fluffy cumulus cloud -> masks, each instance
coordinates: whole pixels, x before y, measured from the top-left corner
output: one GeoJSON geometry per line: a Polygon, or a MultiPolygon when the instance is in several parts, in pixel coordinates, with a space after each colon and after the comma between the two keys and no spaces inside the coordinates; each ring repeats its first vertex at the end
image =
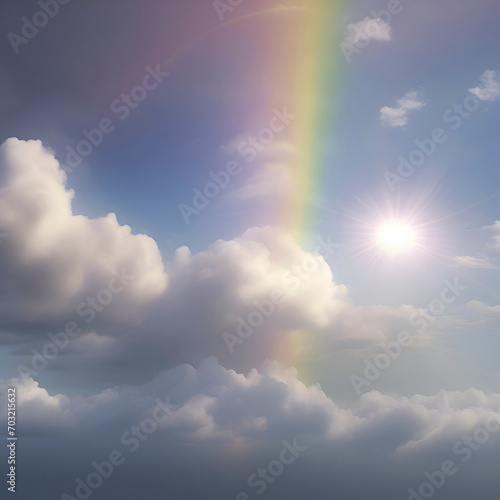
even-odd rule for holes
{"type": "Polygon", "coordinates": [[[469,89],[469,91],[472,95],[476,96],[479,100],[493,102],[497,100],[500,96],[500,82],[498,79],[496,71],[487,69],[479,78],[480,84],[473,88],[469,89]]]}
{"type": "Polygon", "coordinates": [[[382,125],[390,127],[403,127],[409,122],[409,112],[416,111],[422,109],[425,105],[425,103],[420,95],[418,91],[413,90],[408,92],[397,101],[397,106],[393,107],[385,106],[380,109],[380,120],[382,125]]]}
{"type": "Polygon", "coordinates": [[[188,285],[190,276],[194,276],[196,288],[203,281],[222,281],[240,306],[256,308],[260,301],[267,301],[276,295],[272,293],[277,291],[281,298],[274,299],[281,307],[276,309],[283,321],[289,319],[291,325],[300,321],[303,326],[320,326],[326,323],[331,312],[346,296],[346,288],[333,282],[332,272],[320,252],[332,251],[327,240],[324,247],[318,246],[318,254],[304,251],[290,235],[277,232],[271,227],[250,229],[241,236],[229,241],[219,240],[209,247],[208,251],[192,255],[186,247],[178,248],[171,270],[171,279],[180,287],[182,283],[188,285]]]}
{"type": "MultiPolygon", "coordinates": [[[[0,381],[0,388],[3,394],[7,394],[7,387],[16,387],[17,396],[17,409],[22,408],[23,418],[22,417],[23,429],[26,435],[40,434],[42,435],[57,431],[61,432],[64,429],[77,423],[77,419],[74,412],[71,407],[72,405],[70,399],[62,394],[50,395],[47,390],[39,386],[39,383],[30,378],[22,380],[14,379],[0,381]]],[[[7,412],[7,401],[5,397],[0,406],[5,415],[7,412]]]]}
{"type": "Polygon", "coordinates": [[[0,247],[0,270],[2,277],[0,288],[0,310],[5,320],[37,320],[65,313],[74,299],[82,300],[90,293],[111,286],[112,293],[121,288],[120,298],[127,306],[152,300],[165,290],[167,282],[162,260],[155,241],[147,236],[132,234],[130,226],[120,226],[114,213],[94,220],[73,213],[71,205],[74,192],[66,187],[66,175],[51,152],[47,151],[39,141],[23,141],[13,138],[7,140],[0,148],[0,231],[7,234],[0,247]],[[125,275],[126,286],[121,286],[112,278],[117,275],[125,275]]]}
{"type": "Polygon", "coordinates": [[[337,314],[349,304],[345,287],[334,282],[331,270],[320,253],[333,251],[331,239],[322,240],[323,247],[318,243],[317,254],[304,251],[290,235],[281,233],[269,227],[249,229],[241,236],[229,241],[220,240],[210,245],[206,251],[192,254],[186,246],[178,248],[167,268],[170,285],[159,306],[141,328],[140,336],[123,339],[124,348],[134,350],[150,349],[164,352],[163,357],[147,356],[149,369],[157,362],[165,367],[176,361],[195,363],[213,353],[225,363],[238,368],[250,367],[273,354],[279,343],[284,341],[295,330],[320,330],[326,328],[337,314]]]}

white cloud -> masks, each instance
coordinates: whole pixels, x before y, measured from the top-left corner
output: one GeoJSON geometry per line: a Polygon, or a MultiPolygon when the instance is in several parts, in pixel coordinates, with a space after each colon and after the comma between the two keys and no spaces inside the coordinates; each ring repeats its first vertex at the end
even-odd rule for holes
{"type": "Polygon", "coordinates": [[[425,104],[418,91],[411,90],[407,92],[404,96],[398,99],[396,107],[383,106],[380,110],[380,116],[381,124],[390,127],[403,127],[407,124],[409,119],[408,116],[409,112],[419,110],[423,108],[425,104]]]}
{"type": "Polygon", "coordinates": [[[482,101],[486,101],[493,102],[497,100],[500,95],[500,83],[497,79],[497,71],[487,69],[479,78],[480,84],[476,87],[469,89],[469,92],[475,96],[482,101]]]}
{"type": "Polygon", "coordinates": [[[493,241],[488,245],[492,248],[496,249],[500,249],[500,220],[496,220],[493,224],[488,226],[485,226],[481,229],[485,229],[491,231],[495,233],[497,233],[493,235],[493,241]]]}
{"type": "Polygon", "coordinates": [[[453,258],[452,257],[452,261],[460,266],[477,269],[493,269],[497,270],[500,269],[497,265],[492,262],[490,258],[482,258],[470,256],[458,256],[453,258]]]}
{"type": "MultiPolygon", "coordinates": [[[[62,394],[50,395],[45,388],[40,387],[39,383],[30,378],[23,380],[13,379],[4,381],[0,379],[0,389],[3,394],[7,394],[7,387],[16,387],[16,404],[23,430],[27,435],[35,433],[42,434],[48,434],[56,431],[60,432],[78,422],[76,404],[67,396],[62,394]]],[[[7,397],[4,401],[0,402],[0,409],[5,415],[7,412],[7,397]]]]}
{"type": "Polygon", "coordinates": [[[481,301],[477,300],[472,300],[467,302],[467,306],[473,309],[483,315],[500,315],[500,305],[490,306],[481,301]]]}
{"type": "Polygon", "coordinates": [[[371,18],[367,16],[362,20],[358,22],[346,25],[345,30],[345,36],[344,40],[345,42],[356,46],[371,39],[379,41],[390,41],[392,38],[392,30],[391,26],[380,18],[371,18]]]}
{"type": "MultiPolygon", "coordinates": [[[[249,229],[241,236],[229,241],[220,240],[209,246],[208,251],[191,254],[187,247],[179,248],[168,268],[171,286],[165,297],[162,309],[165,319],[159,322],[169,325],[168,331],[161,327],[152,342],[166,343],[187,362],[194,362],[212,353],[225,362],[244,364],[239,366],[250,366],[272,355],[276,342],[282,341],[294,330],[325,328],[347,303],[347,291],[345,287],[334,282],[331,270],[323,258],[304,251],[291,236],[270,227],[249,229]],[[248,321],[250,315],[262,315],[257,308],[266,303],[272,310],[242,345],[237,345],[233,356],[222,338],[224,333],[236,335],[241,324],[248,321]],[[270,300],[276,290],[283,299],[280,304],[272,304],[270,300]]],[[[170,347],[163,347],[166,352],[170,352],[170,347]]]]}
{"type": "Polygon", "coordinates": [[[294,178],[289,167],[285,164],[266,163],[260,171],[252,175],[243,186],[231,193],[231,197],[240,200],[246,200],[267,197],[272,197],[276,203],[282,206],[291,198],[296,191],[294,185],[294,178]]]}
{"type": "Polygon", "coordinates": [[[95,219],[73,214],[71,204],[74,192],[66,188],[66,175],[53,155],[43,147],[41,141],[22,141],[11,137],[2,145],[0,151],[0,231],[9,233],[0,246],[0,269],[2,276],[0,287],[1,304],[0,310],[5,318],[30,320],[64,314],[73,300],[84,300],[89,294],[99,292],[116,272],[134,276],[117,301],[128,305],[120,313],[132,312],[136,305],[156,298],[166,289],[167,281],[162,260],[155,241],[149,236],[132,234],[130,226],[120,226],[114,213],[95,219]]]}

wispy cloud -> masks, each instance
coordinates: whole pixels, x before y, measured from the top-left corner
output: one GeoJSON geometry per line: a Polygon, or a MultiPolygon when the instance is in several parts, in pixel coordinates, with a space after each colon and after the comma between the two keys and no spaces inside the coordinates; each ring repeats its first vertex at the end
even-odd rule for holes
{"type": "Polygon", "coordinates": [[[470,256],[458,256],[451,259],[454,263],[463,267],[478,269],[496,269],[496,270],[500,269],[497,265],[492,262],[489,258],[481,258],[470,256]]]}
{"type": "Polygon", "coordinates": [[[233,192],[231,196],[236,199],[245,200],[271,196],[282,200],[289,197],[293,191],[293,178],[289,167],[283,164],[275,164],[271,163],[265,165],[265,168],[251,176],[246,184],[233,192]]]}
{"type": "Polygon", "coordinates": [[[383,106],[380,110],[380,119],[382,125],[392,127],[402,127],[406,125],[409,119],[408,116],[409,112],[422,109],[425,105],[425,103],[420,95],[418,91],[413,90],[407,92],[404,96],[398,99],[396,107],[383,106]]]}
{"type": "Polygon", "coordinates": [[[487,69],[479,78],[480,85],[470,89],[468,91],[482,101],[486,101],[493,102],[497,100],[500,96],[500,82],[496,78],[496,71],[487,69]]]}
{"type": "Polygon", "coordinates": [[[500,220],[496,220],[492,225],[487,226],[483,226],[482,229],[492,231],[497,234],[493,234],[493,241],[488,243],[487,247],[491,248],[498,249],[500,248],[500,220]]]}
{"type": "Polygon", "coordinates": [[[346,25],[345,30],[345,35],[344,42],[357,46],[360,42],[365,42],[371,39],[379,41],[391,41],[392,37],[392,27],[380,18],[365,17],[364,19],[358,22],[346,25]]]}

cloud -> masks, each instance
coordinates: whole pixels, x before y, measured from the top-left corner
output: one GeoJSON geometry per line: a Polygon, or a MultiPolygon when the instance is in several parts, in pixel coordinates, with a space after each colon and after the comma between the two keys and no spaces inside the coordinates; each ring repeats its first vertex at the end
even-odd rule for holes
{"type": "Polygon", "coordinates": [[[237,153],[239,147],[247,141],[247,138],[252,134],[248,133],[242,133],[234,138],[230,141],[226,143],[219,146],[219,151],[226,154],[230,154],[237,153]]]}
{"type": "Polygon", "coordinates": [[[468,90],[472,95],[476,96],[479,100],[493,102],[497,100],[500,95],[500,83],[497,79],[497,72],[493,70],[488,69],[479,77],[480,85],[477,86],[468,90]]]}
{"type": "Polygon", "coordinates": [[[379,41],[392,41],[392,27],[380,18],[375,18],[365,17],[364,19],[358,22],[349,24],[345,26],[345,36],[344,41],[349,44],[357,45],[361,42],[365,42],[372,39],[379,41]]]}
{"type": "MultiPolygon", "coordinates": [[[[187,246],[177,249],[171,262],[165,266],[155,241],[146,235],[134,235],[128,226],[121,226],[114,215],[93,219],[71,213],[71,202],[75,193],[65,187],[66,175],[52,154],[44,149],[40,141],[22,141],[10,138],[0,149],[0,228],[10,235],[0,246],[0,268],[3,277],[0,287],[2,321],[10,326],[1,333],[2,343],[15,345],[19,363],[31,368],[33,348],[39,353],[52,339],[49,335],[61,333],[68,321],[77,321],[83,331],[50,361],[48,370],[85,370],[89,362],[96,368],[88,377],[116,379],[150,375],[179,361],[196,362],[211,354],[232,357],[223,339],[224,332],[236,334],[239,326],[264,303],[268,304],[275,289],[286,296],[283,304],[273,306],[275,310],[256,331],[262,343],[249,342],[249,350],[242,350],[239,362],[249,364],[268,357],[279,338],[289,331],[306,328],[319,328],[325,325],[345,301],[346,288],[334,283],[330,268],[323,259],[303,250],[291,236],[271,228],[253,228],[234,240],[216,242],[206,251],[192,255],[187,246]],[[125,289],[111,298],[111,303],[100,310],[91,324],[86,324],[79,305],[105,291],[107,298],[109,281],[122,273],[133,278],[125,289]],[[122,359],[132,359],[129,365],[123,366],[122,359]],[[306,272],[304,266],[313,267],[306,272]]],[[[84,384],[88,378],[83,377],[75,383],[84,384]]]]}
{"type": "Polygon", "coordinates": [[[197,364],[212,354],[227,368],[246,371],[266,359],[275,358],[278,346],[294,344],[297,353],[305,354],[311,345],[328,354],[343,349],[359,353],[392,339],[401,331],[408,328],[412,307],[358,306],[351,303],[346,287],[336,282],[331,268],[320,254],[335,252],[337,246],[330,236],[324,236],[317,248],[305,251],[290,234],[271,227],[253,228],[233,239],[216,241],[204,251],[193,253],[186,247],[179,247],[165,266],[153,238],[133,234],[128,226],[120,226],[114,217],[91,219],[71,213],[71,203],[74,193],[65,187],[65,175],[52,155],[37,141],[23,142],[12,138],[2,148],[0,187],[0,220],[11,236],[0,247],[0,266],[5,272],[2,305],[4,326],[0,338],[3,344],[10,346],[13,363],[38,371],[39,381],[50,380],[60,372],[80,391],[122,383],[137,384],[181,363],[197,364]],[[90,325],[75,311],[76,304],[96,295],[114,273],[123,267],[136,275],[129,288],[115,297],[90,325]],[[82,330],[76,338],[68,339],[64,349],[54,348],[54,334],[61,340],[67,321],[77,321],[82,330]],[[45,368],[40,368],[40,352],[58,353],[48,361],[45,368]],[[226,341],[229,335],[236,341],[231,352],[226,341]],[[279,295],[278,303],[270,299],[279,295]]]}
{"type": "Polygon", "coordinates": [[[452,258],[453,262],[460,266],[476,269],[493,269],[497,270],[500,269],[497,265],[492,262],[489,258],[481,258],[470,256],[459,256],[452,258]]]}
{"type": "MultiPolygon", "coordinates": [[[[73,399],[63,394],[50,395],[45,388],[40,387],[39,383],[30,378],[22,380],[18,379],[0,380],[0,389],[3,394],[7,394],[7,387],[16,387],[16,410],[22,415],[20,419],[23,431],[26,436],[60,434],[70,427],[78,424],[80,418],[92,408],[97,400],[103,397],[93,397],[89,399],[87,404],[82,405],[77,398],[73,399]],[[92,400],[94,404],[89,404],[92,400]]],[[[0,403],[1,410],[7,414],[7,398],[0,403]]]]}
{"type": "Polygon", "coordinates": [[[78,301],[106,286],[114,275],[126,273],[131,278],[128,284],[113,304],[118,316],[130,317],[139,304],[150,301],[163,293],[168,283],[161,256],[154,240],[148,236],[132,234],[130,227],[119,224],[114,213],[95,219],[73,214],[71,205],[74,192],[66,188],[66,175],[53,155],[43,147],[41,141],[22,141],[11,137],[0,147],[0,229],[9,235],[0,246],[0,270],[2,277],[0,288],[0,311],[5,321],[24,320],[34,321],[59,316],[70,311],[78,301]]]}
{"type": "MultiPolygon", "coordinates": [[[[181,365],[162,373],[143,385],[131,386],[123,385],[89,396],[51,395],[32,379],[1,381],[2,387],[20,386],[18,404],[21,425],[28,430],[54,429],[59,424],[78,427],[83,419],[90,425],[99,425],[119,419],[124,411],[132,422],[145,414],[155,403],[156,397],[164,401],[167,395],[171,404],[177,408],[173,414],[161,427],[168,436],[188,442],[215,440],[231,441],[241,438],[252,440],[272,439],[301,434],[335,442],[366,443],[370,446],[382,446],[392,452],[409,453],[431,447],[435,439],[453,440],[477,426],[487,417],[498,419],[500,407],[500,394],[488,394],[473,388],[463,391],[441,391],[431,396],[417,395],[410,397],[399,397],[374,391],[365,393],[349,407],[341,407],[324,392],[318,384],[308,385],[298,380],[296,368],[282,368],[275,362],[265,361],[259,369],[251,369],[246,375],[222,367],[215,357],[208,357],[196,368],[190,365],[181,365]],[[129,406],[132,395],[135,403],[129,406]]],[[[0,409],[5,410],[6,401],[2,401],[0,409]]]]}
{"type": "Polygon", "coordinates": [[[380,109],[380,119],[382,125],[390,127],[403,127],[409,122],[408,114],[412,111],[420,110],[425,106],[425,102],[422,99],[418,91],[409,91],[397,101],[397,107],[393,107],[385,106],[380,109]]]}
{"type": "MultiPolygon", "coordinates": [[[[205,251],[192,254],[187,247],[179,247],[167,267],[170,286],[148,311],[141,323],[123,326],[109,322],[104,326],[92,324],[50,362],[47,371],[67,374],[75,386],[82,387],[124,382],[133,383],[151,378],[160,371],[183,362],[197,364],[209,355],[215,355],[225,366],[241,370],[249,369],[266,359],[275,356],[277,346],[292,342],[302,352],[310,346],[317,345],[321,352],[331,352],[338,348],[338,342],[356,341],[361,342],[355,350],[385,342],[407,327],[411,308],[406,307],[370,306],[356,307],[350,303],[346,287],[335,282],[330,268],[323,258],[303,250],[291,236],[269,227],[251,229],[233,240],[215,242],[205,251]],[[225,339],[227,335],[236,340],[231,352],[225,339]],[[279,303],[271,302],[276,293],[280,298],[279,303]]],[[[47,340],[47,330],[42,330],[42,336],[20,337],[16,348],[17,362],[31,369],[33,347],[40,353],[47,340]]],[[[324,249],[319,246],[318,251],[336,251],[331,238],[323,238],[324,249]]],[[[50,331],[61,332],[60,326],[50,331]]]]}
{"type": "Polygon", "coordinates": [[[260,171],[255,173],[247,180],[245,184],[231,193],[231,198],[239,200],[247,200],[259,198],[272,197],[276,203],[282,206],[287,203],[296,191],[293,175],[289,167],[285,164],[266,163],[260,171]]]}
{"type": "Polygon", "coordinates": [[[490,306],[481,301],[477,300],[474,300],[467,302],[467,306],[473,309],[482,315],[500,315],[500,305],[490,306]]]}
{"type": "Polygon", "coordinates": [[[493,234],[493,241],[488,245],[490,248],[499,249],[500,247],[500,220],[496,220],[493,224],[488,226],[484,226],[482,229],[488,230],[493,232],[497,234],[493,234]]]}
{"type": "MultiPolygon", "coordinates": [[[[386,340],[384,328],[403,318],[397,309],[357,308],[350,303],[346,287],[335,282],[332,271],[320,253],[333,253],[337,246],[328,235],[314,251],[306,251],[287,233],[270,227],[254,228],[229,241],[218,240],[204,251],[193,254],[186,246],[178,248],[166,266],[154,240],[146,235],[134,235],[128,226],[121,226],[114,215],[93,219],[73,213],[71,207],[74,192],[66,188],[66,175],[53,156],[40,142],[9,139],[0,149],[0,228],[10,234],[0,247],[0,267],[4,275],[0,286],[2,319],[9,327],[0,332],[2,343],[13,347],[13,359],[28,369],[44,370],[39,363],[34,364],[33,353],[57,352],[57,356],[48,362],[41,378],[51,373],[66,373],[77,387],[126,381],[135,383],[182,362],[195,363],[213,354],[227,366],[244,370],[272,356],[278,346],[295,334],[305,346],[315,337],[320,344],[332,348],[332,341],[346,339],[375,343],[386,340]],[[105,290],[109,280],[124,270],[135,277],[89,325],[85,322],[78,305],[105,290]],[[53,334],[62,339],[67,321],[76,321],[81,331],[76,338],[68,339],[63,350],[53,346],[53,334]],[[251,329],[240,346],[241,336],[231,353],[223,334],[236,336],[251,329]],[[262,316],[261,325],[250,326],[257,316],[262,316]],[[281,303],[270,301],[277,292],[281,303]]],[[[266,195],[266,189],[281,166],[269,164],[270,177],[254,177],[255,188],[245,196],[266,195]]]]}
{"type": "MultiPolygon", "coordinates": [[[[94,493],[96,498],[109,498],[111,492],[126,499],[137,483],[136,478],[148,474],[148,481],[139,487],[149,495],[166,487],[190,498],[220,499],[220,491],[213,490],[213,484],[222,482],[233,497],[249,487],[248,478],[259,467],[267,467],[283,447],[282,440],[299,445],[304,451],[293,465],[293,474],[287,473],[268,485],[275,498],[305,498],[307,491],[349,492],[349,498],[366,498],[370,491],[377,498],[397,499],[411,486],[425,480],[424,470],[436,471],[444,459],[453,459],[460,471],[459,478],[467,483],[481,471],[494,468],[492,461],[500,439],[492,424],[499,421],[500,395],[471,388],[461,391],[441,390],[434,394],[403,397],[371,390],[350,404],[339,404],[317,384],[307,385],[300,381],[294,368],[282,368],[275,362],[268,361],[244,373],[226,369],[212,356],[195,366],[184,364],[163,372],[143,384],[123,384],[101,392],[86,395],[54,394],[32,380],[0,381],[2,392],[8,386],[19,386],[18,409],[18,427],[23,430],[24,468],[37,467],[37,474],[24,487],[27,495],[43,499],[58,498],[65,492],[74,496],[77,478],[85,479],[95,469],[93,464],[107,460],[113,450],[120,452],[125,459],[94,493]],[[153,432],[143,430],[142,423],[152,415],[158,401],[173,408],[168,418],[157,423],[153,432]],[[477,435],[482,444],[467,446],[464,438],[477,435]],[[467,450],[475,459],[465,465],[464,455],[467,450]],[[484,425],[490,421],[490,429],[484,442],[484,425]],[[364,479],[362,491],[357,480],[361,474],[364,479]],[[49,461],[40,459],[42,454],[53,458],[49,461]],[[39,436],[44,438],[42,451],[39,436]]],[[[461,488],[458,496],[452,483],[446,487],[452,498],[470,498],[470,490],[461,488]]],[[[495,487],[486,474],[481,484],[482,492],[495,487]]],[[[0,402],[0,410],[5,414],[7,402],[5,397],[0,402]]]]}
{"type": "Polygon", "coordinates": [[[324,328],[348,302],[346,288],[334,282],[332,272],[323,258],[303,250],[290,235],[269,227],[249,229],[242,235],[230,241],[218,240],[205,251],[193,254],[186,246],[178,248],[168,268],[170,287],[161,303],[161,310],[156,310],[144,326],[138,340],[142,342],[147,338],[147,346],[165,353],[162,362],[172,363],[175,359],[194,364],[211,353],[232,366],[249,367],[271,355],[277,343],[284,340],[293,330],[324,328]],[[241,330],[246,341],[239,340],[234,353],[230,352],[224,340],[223,334],[237,336],[241,330]],[[277,303],[270,299],[276,296],[281,297],[277,303]]]}

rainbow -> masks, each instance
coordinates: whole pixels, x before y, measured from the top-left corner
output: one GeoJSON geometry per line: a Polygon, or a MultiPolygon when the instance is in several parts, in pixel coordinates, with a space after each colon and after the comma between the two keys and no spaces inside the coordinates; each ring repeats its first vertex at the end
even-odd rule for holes
{"type": "MultiPolygon", "coordinates": [[[[297,117],[293,123],[291,140],[298,152],[294,164],[295,193],[290,207],[285,207],[281,216],[283,224],[306,249],[314,249],[317,198],[321,196],[324,189],[323,178],[327,167],[324,160],[325,146],[333,141],[338,103],[340,97],[343,72],[340,67],[343,63],[340,47],[342,32],[343,1],[320,0],[308,3],[313,9],[308,16],[304,16],[304,22],[297,36],[299,49],[294,67],[294,89],[293,93],[296,97],[292,108],[297,117]]],[[[306,383],[310,383],[317,379],[314,375],[318,350],[313,340],[314,336],[305,330],[285,334],[282,341],[276,346],[275,357],[282,364],[296,367],[301,380],[306,383]]]]}
{"type": "Polygon", "coordinates": [[[294,51],[291,63],[285,68],[291,81],[293,101],[289,107],[297,117],[292,126],[290,141],[298,152],[293,165],[295,192],[290,205],[279,208],[278,225],[290,232],[303,244],[310,244],[313,236],[314,219],[313,200],[320,195],[322,188],[321,180],[324,167],[322,151],[325,143],[328,139],[324,134],[333,134],[333,118],[336,114],[336,108],[340,93],[341,76],[340,61],[341,23],[345,0],[308,0],[305,5],[289,6],[279,5],[273,8],[246,14],[216,25],[205,31],[177,49],[161,66],[163,68],[175,61],[179,56],[211,34],[235,24],[263,16],[294,14],[300,16],[299,28],[282,34],[289,38],[294,51]]]}
{"type": "MultiPolygon", "coordinates": [[[[280,71],[286,71],[290,87],[288,94],[292,100],[287,107],[295,115],[288,138],[296,152],[292,162],[294,191],[288,203],[277,207],[276,225],[291,233],[306,249],[314,248],[315,207],[324,187],[322,181],[326,166],[323,158],[325,145],[331,142],[342,84],[341,55],[342,18],[345,0],[309,0],[302,6],[288,7],[280,6],[240,16],[212,27],[176,50],[169,59],[163,63],[162,68],[170,64],[186,51],[214,32],[245,21],[261,17],[292,15],[292,20],[283,31],[278,32],[279,36],[287,37],[292,52],[288,61],[280,66],[280,71]]],[[[296,367],[302,380],[311,381],[316,349],[308,332],[283,332],[283,340],[276,345],[274,358],[285,365],[296,367]]]]}
{"type": "Polygon", "coordinates": [[[341,77],[340,25],[343,1],[319,0],[311,3],[314,8],[299,34],[300,46],[295,69],[296,70],[294,95],[298,96],[293,108],[297,118],[294,122],[295,127],[292,131],[292,142],[298,149],[294,176],[296,183],[295,199],[286,219],[286,226],[301,243],[307,246],[311,243],[315,222],[314,199],[321,194],[323,188],[322,179],[326,167],[323,160],[324,146],[332,135],[340,91],[341,77]]]}

